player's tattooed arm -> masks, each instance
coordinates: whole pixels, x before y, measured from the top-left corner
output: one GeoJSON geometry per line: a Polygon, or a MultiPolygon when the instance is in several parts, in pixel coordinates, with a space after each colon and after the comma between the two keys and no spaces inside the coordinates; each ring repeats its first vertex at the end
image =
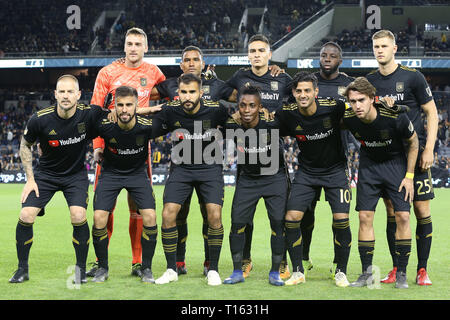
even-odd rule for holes
{"type": "Polygon", "coordinates": [[[405,177],[402,181],[399,188],[399,193],[405,187],[405,201],[412,202],[414,197],[414,180],[413,176],[417,158],[418,154],[419,145],[419,141],[416,133],[414,133],[410,138],[406,140],[407,144],[407,168],[405,177]]]}
{"type": "Polygon", "coordinates": [[[27,179],[31,179],[30,178],[34,180],[34,176],[32,168],[32,145],[34,145],[26,141],[24,137],[22,137],[20,148],[19,153],[20,151],[20,156],[23,168],[27,176],[27,179]]]}
{"type": "Polygon", "coordinates": [[[34,176],[32,165],[32,145],[34,144],[27,142],[23,136],[22,138],[19,152],[20,156],[22,165],[27,177],[27,181],[22,192],[21,199],[21,203],[25,202],[25,201],[28,196],[30,192],[35,191],[37,197],[39,197],[39,191],[37,185],[35,181],[34,176]]]}

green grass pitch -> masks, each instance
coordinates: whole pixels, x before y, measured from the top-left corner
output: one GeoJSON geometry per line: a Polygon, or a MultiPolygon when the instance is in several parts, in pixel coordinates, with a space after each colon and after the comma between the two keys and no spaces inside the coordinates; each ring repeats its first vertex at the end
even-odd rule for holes
{"type": "MultiPolygon", "coordinates": [[[[0,264],[0,300],[100,300],[104,299],[123,300],[290,300],[383,300],[387,299],[404,300],[448,300],[450,296],[449,268],[450,264],[450,208],[449,203],[450,189],[435,189],[436,197],[432,202],[433,242],[428,268],[433,285],[429,287],[420,287],[414,284],[417,259],[415,241],[414,241],[408,269],[408,281],[410,286],[409,290],[399,290],[390,285],[383,285],[379,288],[337,288],[329,277],[329,270],[333,254],[331,226],[332,219],[328,204],[323,199],[318,203],[310,257],[314,263],[314,268],[306,274],[306,284],[290,287],[274,287],[268,284],[268,273],[270,265],[270,230],[263,202],[259,203],[255,217],[252,253],[254,268],[250,276],[244,283],[209,288],[202,274],[202,265],[204,256],[201,229],[202,222],[197,201],[194,196],[188,221],[189,233],[186,258],[188,274],[179,277],[178,282],[160,286],[140,283],[140,279],[131,276],[131,250],[128,229],[129,216],[125,190],[120,194],[115,214],[114,229],[109,251],[110,278],[103,284],[89,283],[78,288],[71,284],[75,257],[72,242],[72,228],[66,203],[61,193],[57,193],[47,207],[45,217],[38,217],[34,225],[34,240],[30,255],[30,280],[22,284],[9,284],[8,280],[16,269],[17,263],[15,244],[15,230],[20,209],[20,196],[23,186],[0,184],[0,199],[2,206],[0,218],[0,242],[2,246],[0,264]]],[[[380,268],[382,278],[390,269],[391,263],[385,235],[386,216],[381,200],[375,218],[376,245],[374,264],[380,268]]],[[[232,197],[235,189],[227,186],[223,211],[225,235],[219,266],[220,274],[223,280],[233,271],[228,238],[232,197]]],[[[358,219],[353,200],[350,218],[353,242],[348,269],[348,280],[354,281],[361,270],[357,244],[358,219]]],[[[153,264],[154,276],[158,277],[164,272],[166,264],[161,242],[160,233],[163,186],[156,186],[158,235],[158,241],[153,264]]],[[[91,202],[87,212],[90,229],[93,221],[91,189],[90,196],[91,202]]],[[[95,258],[93,246],[90,246],[88,262],[92,262],[95,258]]],[[[412,214],[411,224],[414,239],[416,221],[412,214]]]]}

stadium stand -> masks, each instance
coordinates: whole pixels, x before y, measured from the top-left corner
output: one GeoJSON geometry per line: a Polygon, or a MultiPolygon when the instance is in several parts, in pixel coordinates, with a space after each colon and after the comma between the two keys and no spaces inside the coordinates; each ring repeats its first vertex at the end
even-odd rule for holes
{"type": "Polygon", "coordinates": [[[99,2],[91,2],[86,0],[76,1],[83,15],[83,28],[79,29],[69,30],[66,26],[66,20],[68,16],[65,9],[74,2],[69,0],[55,1],[48,0],[38,1],[32,1],[20,0],[12,2],[10,1],[0,0],[0,5],[2,9],[0,13],[0,19],[2,22],[0,26],[0,49],[5,57],[14,56],[26,56],[30,54],[35,56],[44,55],[54,55],[87,54],[89,51],[93,35],[91,31],[91,27],[95,19],[100,13],[105,3],[99,2]]]}

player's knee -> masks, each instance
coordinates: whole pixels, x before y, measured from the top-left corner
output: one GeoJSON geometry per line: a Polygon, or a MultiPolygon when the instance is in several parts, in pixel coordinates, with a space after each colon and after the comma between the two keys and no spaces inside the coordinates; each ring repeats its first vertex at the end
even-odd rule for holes
{"type": "Polygon", "coordinates": [[[300,211],[288,210],[285,216],[285,220],[290,221],[297,221],[301,220],[303,216],[303,212],[300,211]]]}
{"type": "Polygon", "coordinates": [[[139,211],[141,215],[143,220],[143,225],[148,226],[152,226],[156,225],[156,213],[154,209],[143,209],[139,211]]]}
{"type": "Polygon", "coordinates": [[[414,201],[413,204],[415,216],[419,219],[429,217],[430,215],[430,209],[429,200],[425,201],[414,201]]]}
{"type": "Polygon", "coordinates": [[[396,220],[397,228],[403,228],[407,226],[409,226],[410,220],[410,213],[405,211],[406,212],[396,212],[395,215],[396,220]]]}
{"type": "Polygon", "coordinates": [[[371,229],[373,226],[373,220],[374,212],[362,211],[359,213],[359,221],[360,229],[371,229]]]}
{"type": "Polygon", "coordinates": [[[86,221],[86,209],[82,207],[75,206],[71,206],[70,209],[70,219],[72,223],[79,223],[84,221],[85,219],[86,221]]]}
{"type": "Polygon", "coordinates": [[[176,221],[177,215],[180,209],[180,205],[173,203],[166,203],[164,206],[162,214],[163,226],[165,228],[167,228],[172,227],[176,225],[176,221]]]}
{"type": "Polygon", "coordinates": [[[71,221],[73,223],[80,223],[86,220],[86,209],[82,207],[70,207],[70,211],[71,221]]]}
{"type": "Polygon", "coordinates": [[[107,211],[99,210],[95,210],[94,213],[94,227],[97,229],[102,229],[106,227],[108,220],[109,212],[107,211]]]}
{"type": "Polygon", "coordinates": [[[39,208],[27,207],[25,207],[21,209],[20,216],[19,215],[20,220],[26,223],[34,223],[36,217],[40,210],[39,208]]]}

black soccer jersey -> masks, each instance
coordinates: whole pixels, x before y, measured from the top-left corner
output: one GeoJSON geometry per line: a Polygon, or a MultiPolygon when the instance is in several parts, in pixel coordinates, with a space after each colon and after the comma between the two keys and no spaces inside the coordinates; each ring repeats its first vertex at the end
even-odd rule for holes
{"type": "Polygon", "coordinates": [[[366,76],[367,78],[376,89],[376,100],[387,95],[392,97],[399,104],[407,105],[410,109],[408,116],[414,126],[415,130],[418,135],[420,143],[425,145],[426,139],[426,134],[421,116],[421,105],[425,104],[433,99],[431,91],[422,73],[416,70],[400,65],[398,65],[397,69],[392,73],[384,77],[378,70],[370,73],[366,76]]]}
{"type": "MultiPolygon", "coordinates": [[[[207,100],[217,101],[222,99],[227,100],[233,92],[233,89],[227,86],[224,81],[216,78],[212,78],[206,79],[203,73],[202,75],[202,88],[204,92],[202,97],[207,100]]],[[[170,78],[156,85],[156,87],[159,93],[161,98],[169,98],[169,100],[178,100],[178,85],[177,78],[170,78]]]]}
{"type": "Polygon", "coordinates": [[[346,161],[340,133],[340,122],[343,116],[345,109],[345,103],[339,100],[327,99],[316,99],[317,111],[311,116],[305,116],[301,114],[296,103],[285,105],[277,111],[276,116],[279,120],[282,128],[282,135],[288,135],[295,137],[300,150],[298,157],[300,169],[308,173],[317,174],[328,174],[329,170],[345,165],[346,161]]]}
{"type": "Polygon", "coordinates": [[[81,104],[77,105],[75,114],[70,119],[64,119],[58,116],[56,106],[51,106],[43,109],[33,114],[29,120],[24,131],[24,137],[26,141],[30,143],[39,142],[42,153],[39,160],[38,170],[53,176],[64,176],[76,173],[84,168],[84,164],[88,141],[95,137],[92,126],[94,107],[99,108],[98,106],[89,106],[81,104]]]}
{"type": "Polygon", "coordinates": [[[319,90],[318,97],[321,98],[328,98],[345,101],[347,99],[343,95],[345,88],[355,79],[340,72],[335,79],[329,80],[324,78],[320,75],[320,71],[313,74],[318,78],[318,86],[319,90]]]}
{"type": "Polygon", "coordinates": [[[238,172],[244,175],[253,176],[268,175],[268,171],[263,169],[270,169],[271,174],[277,173],[280,169],[285,167],[283,148],[279,140],[275,144],[279,145],[277,150],[272,150],[272,143],[276,142],[272,139],[274,132],[279,136],[279,123],[277,119],[271,120],[266,120],[263,113],[260,113],[260,118],[256,127],[247,129],[235,122],[233,118],[229,118],[225,126],[227,130],[226,138],[230,138],[228,129],[234,130],[234,142],[236,146],[238,158],[238,172]],[[271,158],[274,151],[278,154],[276,159],[271,158]],[[271,162],[273,160],[277,161],[278,164],[271,162]]]}
{"type": "Polygon", "coordinates": [[[261,76],[255,75],[250,68],[240,68],[226,83],[228,86],[238,91],[237,101],[239,101],[240,92],[243,87],[248,84],[259,87],[261,91],[261,104],[267,109],[272,112],[281,107],[283,103],[283,100],[288,98],[290,93],[289,86],[290,82],[292,79],[287,73],[283,73],[276,77],[271,76],[269,71],[261,76]]]}
{"type": "Polygon", "coordinates": [[[414,133],[414,128],[412,123],[409,119],[406,114],[396,114],[382,107],[377,107],[377,117],[372,123],[365,123],[358,119],[352,108],[345,111],[343,122],[361,144],[360,150],[361,158],[361,162],[366,157],[376,162],[383,162],[399,156],[406,156],[403,140],[410,138],[414,133]]]}
{"type": "Polygon", "coordinates": [[[152,129],[152,119],[136,115],[136,125],[130,130],[126,131],[120,128],[118,124],[109,121],[105,113],[98,121],[96,125],[97,135],[104,139],[105,144],[104,153],[104,160],[102,164],[102,170],[120,174],[130,174],[145,167],[145,162],[148,156],[148,140],[154,137],[152,129]]]}
{"type": "Polygon", "coordinates": [[[224,125],[228,117],[228,112],[225,106],[218,102],[200,99],[200,109],[193,115],[187,114],[184,110],[179,100],[164,104],[161,111],[154,115],[153,119],[155,128],[158,134],[163,133],[160,128],[164,129],[165,133],[172,132],[172,137],[173,145],[171,158],[172,164],[191,169],[198,169],[207,168],[213,166],[222,165],[222,162],[218,163],[208,164],[205,155],[222,158],[222,147],[219,155],[214,151],[220,148],[213,148],[218,141],[211,130],[224,125]],[[174,160],[174,150],[178,158],[174,160]],[[178,145],[183,142],[183,145],[178,145]]]}

